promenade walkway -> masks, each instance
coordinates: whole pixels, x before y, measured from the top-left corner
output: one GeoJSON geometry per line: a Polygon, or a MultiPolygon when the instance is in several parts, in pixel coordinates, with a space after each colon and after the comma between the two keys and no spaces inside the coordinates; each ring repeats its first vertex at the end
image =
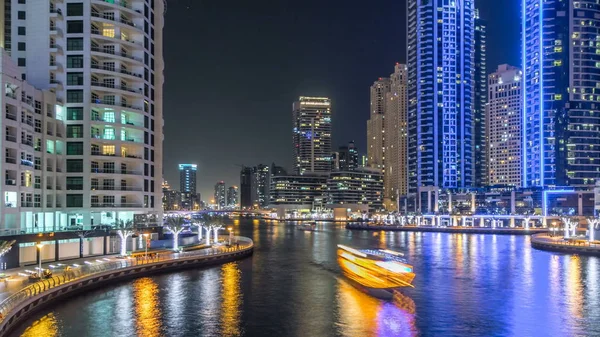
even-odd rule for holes
{"type": "Polygon", "coordinates": [[[236,236],[234,245],[217,244],[209,248],[184,252],[168,252],[158,253],[148,250],[148,259],[141,255],[137,258],[130,257],[104,256],[79,259],[61,263],[47,263],[42,265],[44,269],[52,267],[53,272],[52,277],[35,282],[28,281],[28,271],[37,271],[34,266],[5,270],[5,276],[11,276],[0,283],[0,326],[4,325],[4,321],[14,309],[18,309],[23,303],[41,296],[46,292],[50,292],[54,289],[70,284],[75,284],[79,281],[105,275],[123,270],[122,274],[137,268],[148,266],[148,270],[160,271],[160,266],[164,266],[166,262],[173,262],[180,261],[184,264],[189,260],[209,260],[213,257],[222,257],[251,249],[254,245],[251,239],[236,236]]]}
{"type": "Polygon", "coordinates": [[[358,224],[346,224],[346,229],[357,230],[384,231],[396,231],[419,232],[432,232],[455,233],[480,234],[495,234],[518,235],[529,235],[548,232],[548,228],[536,228],[532,227],[528,229],[517,227],[488,227],[466,226],[420,226],[408,225],[404,226],[388,225],[358,224]]]}
{"type": "Polygon", "coordinates": [[[589,242],[589,241],[583,238],[581,239],[573,238],[565,240],[562,236],[553,236],[546,234],[537,234],[532,237],[531,242],[532,246],[537,249],[555,251],[577,254],[581,254],[600,255],[600,241],[589,242]]]}

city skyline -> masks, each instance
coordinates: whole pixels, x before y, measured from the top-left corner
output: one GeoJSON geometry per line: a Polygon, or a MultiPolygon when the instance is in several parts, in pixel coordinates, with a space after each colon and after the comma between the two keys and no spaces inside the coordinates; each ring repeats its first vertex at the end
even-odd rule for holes
{"type": "MultiPolygon", "coordinates": [[[[334,1],[325,5],[325,14],[314,17],[318,27],[305,32],[299,23],[323,4],[316,1],[307,1],[300,4],[278,4],[269,8],[265,5],[250,6],[241,2],[235,11],[223,11],[220,4],[207,5],[192,3],[170,2],[165,27],[165,35],[182,34],[180,38],[188,38],[200,34],[206,41],[207,48],[196,50],[202,63],[194,70],[186,66],[187,52],[171,40],[165,40],[165,110],[171,113],[165,123],[164,179],[177,182],[179,163],[193,163],[198,165],[198,191],[204,195],[212,195],[215,181],[224,180],[227,185],[239,184],[239,165],[254,165],[258,163],[278,163],[289,171],[293,170],[293,156],[290,152],[290,104],[301,95],[328,96],[333,102],[333,127],[332,150],[354,139],[361,155],[366,154],[366,121],[369,117],[369,99],[368,88],[377,78],[388,76],[396,62],[405,63],[405,4],[386,0],[372,8],[364,9],[341,7],[334,1]],[[299,43],[325,49],[328,56],[322,59],[299,57],[288,38],[299,43]],[[269,34],[272,43],[262,53],[246,46],[249,42],[263,44],[258,40],[261,33],[269,34]],[[353,23],[360,15],[378,24],[357,31],[353,23]],[[248,79],[235,80],[233,84],[229,79],[241,72],[248,71],[248,79]],[[209,125],[222,125],[234,134],[228,136],[209,125]],[[197,27],[182,26],[192,18],[201,20],[197,27]],[[233,93],[242,105],[220,102],[231,98],[233,93]],[[247,63],[243,68],[235,64],[233,54],[247,63]],[[261,22],[244,18],[250,16],[265,18],[261,22]],[[235,42],[225,45],[218,41],[224,39],[235,42]],[[198,111],[198,117],[189,115],[189,110],[198,111]],[[247,84],[250,78],[258,80],[258,84],[247,84]],[[180,82],[189,83],[189,88],[181,88],[180,82]],[[223,89],[232,85],[240,90],[223,89]],[[374,34],[383,28],[386,34],[374,34]],[[274,71],[270,64],[276,64],[278,70],[274,71]],[[195,76],[192,82],[186,79],[191,75],[195,76]],[[233,32],[244,31],[239,37],[233,32]],[[325,42],[334,44],[325,48],[325,42]],[[250,63],[256,69],[247,69],[250,63]],[[269,131],[269,137],[261,136],[269,131]],[[219,89],[228,96],[219,94],[219,89]],[[374,47],[378,52],[372,53],[374,47]]],[[[506,26],[505,18],[520,16],[519,4],[513,0],[503,0],[492,3],[481,1],[476,4],[487,23],[487,40],[495,42],[487,46],[487,68],[492,70],[504,63],[519,65],[519,36],[520,25],[506,26]]]]}

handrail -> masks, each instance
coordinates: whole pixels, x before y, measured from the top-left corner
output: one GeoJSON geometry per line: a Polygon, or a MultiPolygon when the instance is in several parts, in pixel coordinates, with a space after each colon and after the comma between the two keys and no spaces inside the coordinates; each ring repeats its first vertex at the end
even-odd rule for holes
{"type": "Polygon", "coordinates": [[[226,247],[212,248],[180,253],[149,253],[152,258],[146,259],[135,259],[130,257],[114,261],[105,261],[101,263],[97,262],[101,258],[96,258],[94,263],[80,265],[50,278],[39,281],[22,289],[8,297],[0,303],[0,322],[6,319],[9,313],[23,302],[56,287],[75,281],[109,271],[119,270],[137,266],[152,265],[161,262],[182,260],[197,257],[208,257],[228,255],[230,253],[247,251],[253,248],[253,242],[250,238],[235,236],[235,240],[240,243],[240,247],[226,247]]]}

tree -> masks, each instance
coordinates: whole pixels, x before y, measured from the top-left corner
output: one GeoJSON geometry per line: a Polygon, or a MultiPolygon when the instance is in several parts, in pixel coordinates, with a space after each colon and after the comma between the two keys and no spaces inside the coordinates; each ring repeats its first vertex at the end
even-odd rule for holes
{"type": "Polygon", "coordinates": [[[600,219],[598,218],[588,218],[587,220],[588,224],[589,236],[589,240],[590,242],[595,241],[595,232],[596,228],[598,228],[600,224],[600,219]]]}
{"type": "Polygon", "coordinates": [[[84,238],[94,233],[92,232],[94,231],[79,231],[78,230],[77,235],[79,238],[79,257],[82,258],[83,258],[83,245],[84,247],[83,240],[84,238]]]}
{"type": "Polygon", "coordinates": [[[219,223],[215,223],[211,226],[213,226],[214,236],[214,243],[217,243],[218,241],[218,231],[223,228],[225,228],[219,223]]]}
{"type": "Polygon", "coordinates": [[[198,233],[198,242],[201,242],[203,237],[202,233],[203,231],[204,226],[204,222],[200,221],[194,221],[192,224],[192,226],[197,227],[198,233]]]}
{"type": "Polygon", "coordinates": [[[114,226],[116,230],[117,235],[120,237],[121,241],[120,256],[126,256],[127,239],[135,233],[135,229],[133,227],[133,220],[124,220],[120,219],[115,222],[114,226]]]}
{"type": "Polygon", "coordinates": [[[185,218],[180,216],[173,216],[175,217],[170,217],[167,219],[167,223],[166,228],[172,233],[173,237],[173,250],[178,250],[179,248],[179,244],[178,240],[179,236],[180,233],[187,228],[187,226],[185,222],[185,218]]]}
{"type": "Polygon", "coordinates": [[[571,235],[571,230],[573,236],[576,235],[576,229],[578,224],[569,217],[563,217],[561,219],[564,225],[564,228],[565,238],[569,238],[571,235]]]}

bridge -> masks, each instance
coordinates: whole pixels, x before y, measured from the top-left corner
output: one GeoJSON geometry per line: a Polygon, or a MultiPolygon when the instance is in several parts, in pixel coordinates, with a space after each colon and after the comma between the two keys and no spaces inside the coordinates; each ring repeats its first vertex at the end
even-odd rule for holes
{"type": "Polygon", "coordinates": [[[201,215],[205,214],[212,215],[229,215],[252,216],[270,216],[271,212],[264,210],[200,210],[198,211],[166,211],[163,213],[167,216],[182,215],[184,216],[189,215],[201,215]]]}

